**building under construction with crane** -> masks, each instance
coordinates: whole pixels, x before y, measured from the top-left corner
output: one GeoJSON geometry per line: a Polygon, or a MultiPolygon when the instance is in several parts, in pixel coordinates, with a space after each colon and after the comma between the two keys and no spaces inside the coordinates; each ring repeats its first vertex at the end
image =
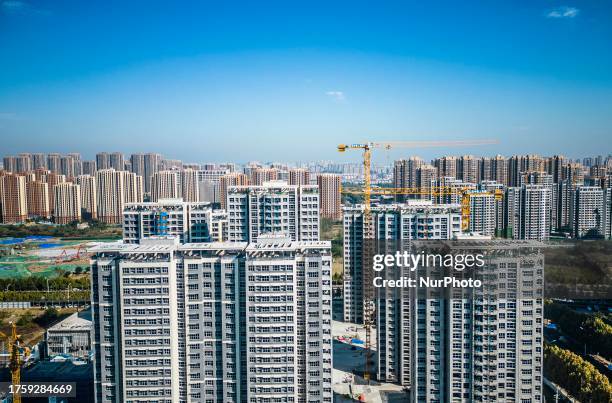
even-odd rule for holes
{"type": "Polygon", "coordinates": [[[535,244],[523,241],[489,240],[500,228],[505,218],[500,215],[504,192],[493,183],[478,184],[471,182],[429,177],[427,182],[419,182],[417,172],[411,172],[419,186],[409,187],[396,183],[394,188],[372,186],[370,174],[371,152],[374,148],[454,146],[492,144],[492,140],[479,142],[455,142],[371,143],[339,146],[339,151],[358,149],[363,151],[364,189],[364,204],[344,208],[344,317],[346,321],[363,324],[366,331],[363,377],[367,382],[374,376],[380,381],[396,383],[411,388],[411,400],[417,402],[448,401],[525,401],[536,402],[542,400],[542,339],[543,301],[534,295],[534,290],[522,288],[526,295],[517,295],[516,287],[528,285],[541,291],[543,262],[535,244]],[[501,272],[500,277],[513,292],[504,296],[473,295],[434,299],[415,298],[412,290],[405,294],[376,290],[372,285],[371,258],[386,241],[386,247],[407,241],[414,242],[459,239],[459,245],[493,251],[496,257],[487,261],[487,268],[501,272]],[[400,202],[389,204],[372,203],[372,195],[387,195],[400,202]],[[498,361],[513,363],[504,371],[498,371],[498,361]],[[377,331],[374,346],[373,327],[377,331]]]}
{"type": "MultiPolygon", "coordinates": [[[[353,235],[358,236],[359,240],[354,241],[354,250],[362,255],[359,264],[361,268],[357,269],[350,255],[345,252],[344,274],[345,290],[350,287],[351,291],[347,297],[345,292],[345,306],[349,305],[349,311],[357,305],[361,305],[355,312],[354,316],[345,313],[345,318],[353,318],[358,323],[363,323],[366,333],[365,347],[366,351],[363,375],[368,382],[374,371],[371,349],[372,341],[372,327],[374,323],[374,294],[368,275],[372,272],[367,269],[373,253],[372,242],[376,237],[376,229],[372,211],[371,198],[373,194],[384,195],[421,195],[438,196],[450,194],[461,194],[461,221],[459,225],[462,230],[469,230],[470,208],[470,194],[473,189],[472,185],[465,188],[455,187],[401,188],[373,188],[371,178],[372,151],[376,149],[387,150],[398,148],[412,149],[444,147],[466,147],[496,144],[497,140],[457,140],[455,141],[415,141],[375,142],[348,144],[341,144],[337,147],[339,152],[345,152],[351,150],[358,150],[362,152],[363,164],[363,215],[358,230],[353,231],[353,235]],[[357,296],[361,299],[351,298],[357,296]]],[[[345,247],[352,242],[345,223],[345,247]]],[[[426,216],[424,229],[428,230],[429,220],[426,216]]],[[[425,233],[425,239],[429,238],[431,234],[425,233]]],[[[419,225],[417,220],[413,225],[419,225]]]]}

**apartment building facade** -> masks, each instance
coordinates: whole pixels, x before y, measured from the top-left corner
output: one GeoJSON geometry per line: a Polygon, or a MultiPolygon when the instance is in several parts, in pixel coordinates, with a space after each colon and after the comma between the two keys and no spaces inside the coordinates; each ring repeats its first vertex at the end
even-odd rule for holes
{"type": "Polygon", "coordinates": [[[177,239],[159,238],[146,240],[143,244],[106,245],[95,248],[92,260],[92,298],[93,302],[96,402],[236,402],[332,402],[331,269],[331,247],[329,242],[294,242],[288,239],[272,237],[252,244],[238,242],[220,243],[179,244],[177,239]]]}

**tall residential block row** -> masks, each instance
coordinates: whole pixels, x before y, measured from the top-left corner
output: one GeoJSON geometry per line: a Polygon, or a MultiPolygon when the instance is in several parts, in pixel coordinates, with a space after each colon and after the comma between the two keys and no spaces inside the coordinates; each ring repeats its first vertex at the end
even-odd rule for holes
{"type": "Polygon", "coordinates": [[[319,194],[317,186],[288,184],[280,181],[267,181],[259,185],[228,185],[227,210],[215,210],[211,203],[162,198],[154,202],[126,203],[123,213],[124,243],[96,247],[91,258],[95,365],[95,398],[97,402],[305,402],[332,402],[332,341],[331,242],[319,241],[319,194]]]}
{"type": "MultiPolygon", "coordinates": [[[[435,204],[427,200],[413,200],[405,203],[373,206],[371,212],[373,239],[365,239],[364,206],[344,207],[344,320],[353,323],[364,323],[370,305],[374,316],[370,319],[376,330],[376,380],[395,383],[411,388],[411,402],[467,401],[543,401],[543,297],[543,258],[538,241],[492,240],[486,236],[462,233],[462,210],[460,204],[435,204]],[[487,257],[483,272],[490,284],[481,289],[472,288],[450,290],[436,296],[418,294],[414,289],[378,289],[371,301],[365,286],[371,265],[364,261],[366,251],[375,248],[390,247],[393,254],[399,245],[412,244],[419,250],[418,245],[443,244],[452,239],[456,253],[482,253],[487,257]]],[[[445,272],[446,268],[432,266],[431,271],[445,272]]]]}

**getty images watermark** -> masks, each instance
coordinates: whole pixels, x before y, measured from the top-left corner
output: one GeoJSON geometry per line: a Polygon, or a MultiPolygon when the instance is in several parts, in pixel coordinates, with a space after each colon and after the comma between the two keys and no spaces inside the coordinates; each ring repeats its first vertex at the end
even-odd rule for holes
{"type": "MultiPolygon", "coordinates": [[[[485,264],[485,258],[483,254],[432,254],[423,252],[415,254],[404,251],[397,251],[393,254],[377,254],[373,256],[373,270],[378,273],[391,269],[402,272],[406,271],[413,273],[418,270],[435,270],[439,269],[463,273],[466,269],[471,270],[482,268],[485,264]]],[[[383,276],[373,276],[372,285],[377,288],[482,288],[482,280],[470,277],[449,275],[445,276],[423,276],[415,277],[406,275],[395,278],[387,278],[383,276]]]]}

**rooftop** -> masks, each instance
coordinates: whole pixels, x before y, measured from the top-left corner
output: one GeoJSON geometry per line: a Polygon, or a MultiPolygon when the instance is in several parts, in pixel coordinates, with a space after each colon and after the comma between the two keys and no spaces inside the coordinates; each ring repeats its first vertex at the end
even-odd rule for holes
{"type": "Polygon", "coordinates": [[[92,329],[92,317],[91,308],[83,311],[74,313],[62,321],[57,323],[49,328],[48,331],[54,332],[71,330],[75,331],[79,330],[83,330],[83,331],[92,329]]]}

